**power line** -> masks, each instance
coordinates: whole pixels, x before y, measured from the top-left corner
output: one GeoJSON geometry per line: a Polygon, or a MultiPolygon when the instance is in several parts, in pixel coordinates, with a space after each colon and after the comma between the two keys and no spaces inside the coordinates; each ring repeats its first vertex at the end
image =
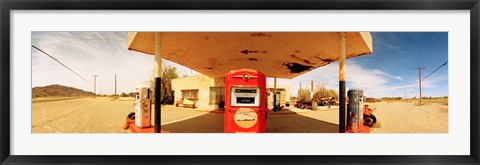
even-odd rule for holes
{"type": "Polygon", "coordinates": [[[64,44],[72,42],[81,41],[109,41],[122,42],[126,42],[125,40],[111,39],[107,38],[103,39],[85,38],[83,39],[79,39],[67,40],[56,43],[51,44],[47,45],[50,47],[55,46],[60,44],[64,44]]]}
{"type": "Polygon", "coordinates": [[[43,53],[59,63],[66,68],[76,75],[82,79],[86,82],[90,84],[91,86],[92,84],[92,83],[88,81],[84,78],[75,72],[64,64],[52,56],[45,52],[39,48],[33,45],[32,46],[32,47],[43,53]]]}
{"type": "MultiPolygon", "coordinates": [[[[444,66],[449,62],[447,60],[445,63],[441,65],[433,71],[428,75],[421,80],[423,81],[424,80],[435,72],[439,69],[444,66]]],[[[413,90],[414,89],[420,86],[419,85],[418,83],[417,85],[409,90],[408,94],[412,92],[413,90]]]]}
{"type": "Polygon", "coordinates": [[[422,81],[428,77],[439,69],[444,66],[448,63],[448,61],[446,62],[433,71],[428,75],[422,79],[422,81]]]}

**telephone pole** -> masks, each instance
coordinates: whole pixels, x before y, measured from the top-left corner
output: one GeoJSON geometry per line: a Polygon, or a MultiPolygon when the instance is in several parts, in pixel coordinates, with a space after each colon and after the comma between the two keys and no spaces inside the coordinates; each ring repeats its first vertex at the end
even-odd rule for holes
{"type": "Polygon", "coordinates": [[[115,93],[114,95],[116,98],[117,94],[117,78],[115,73],[115,93]]]}
{"type": "Polygon", "coordinates": [[[419,74],[419,90],[420,92],[419,105],[421,105],[422,93],[421,87],[422,89],[421,84],[422,79],[421,78],[421,69],[425,69],[426,68],[417,67],[419,68],[414,68],[418,70],[419,74]]]}
{"type": "Polygon", "coordinates": [[[302,90],[302,86],[300,81],[300,84],[297,96],[298,98],[299,101],[300,99],[301,94],[302,90]]]}
{"type": "Polygon", "coordinates": [[[98,77],[98,75],[93,75],[94,79],[94,96],[96,96],[96,77],[98,77]]]}

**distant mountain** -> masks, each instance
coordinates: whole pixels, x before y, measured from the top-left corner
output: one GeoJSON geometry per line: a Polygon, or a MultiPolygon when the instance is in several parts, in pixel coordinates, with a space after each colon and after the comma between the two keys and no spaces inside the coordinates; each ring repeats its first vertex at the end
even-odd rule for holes
{"type": "Polygon", "coordinates": [[[57,84],[53,84],[55,85],[51,85],[42,87],[36,87],[32,88],[32,97],[68,97],[87,96],[94,96],[94,92],[89,92],[79,89],[71,87],[69,87],[57,84]]]}

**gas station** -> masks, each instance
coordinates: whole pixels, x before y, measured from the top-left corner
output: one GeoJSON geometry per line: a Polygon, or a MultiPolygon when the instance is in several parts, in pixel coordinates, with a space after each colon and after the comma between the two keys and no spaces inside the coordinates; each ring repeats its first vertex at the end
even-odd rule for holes
{"type": "MultiPolygon", "coordinates": [[[[133,132],[151,132],[159,133],[169,131],[160,129],[160,98],[161,72],[161,59],[163,58],[187,67],[211,78],[225,78],[225,92],[224,133],[242,132],[251,133],[256,132],[261,133],[265,131],[268,109],[266,102],[267,92],[266,77],[274,78],[274,92],[277,78],[291,79],[317,68],[339,60],[339,125],[338,132],[342,133],[351,132],[361,132],[362,124],[353,124],[356,128],[352,129],[352,121],[359,123],[361,120],[352,120],[352,118],[360,119],[359,111],[355,113],[347,112],[346,70],[345,65],[346,59],[373,53],[372,38],[369,32],[128,32],[128,49],[155,56],[154,68],[155,84],[156,88],[152,91],[155,98],[151,98],[150,90],[142,91],[139,99],[147,110],[135,112],[135,121],[145,120],[153,116],[153,123],[131,122],[129,126],[137,131],[133,132]],[[154,106],[151,113],[150,106],[154,106]]],[[[350,103],[362,103],[361,92],[350,92],[356,95],[360,95],[360,101],[349,98],[350,103]]],[[[359,109],[360,105],[350,106],[359,109]]]]}

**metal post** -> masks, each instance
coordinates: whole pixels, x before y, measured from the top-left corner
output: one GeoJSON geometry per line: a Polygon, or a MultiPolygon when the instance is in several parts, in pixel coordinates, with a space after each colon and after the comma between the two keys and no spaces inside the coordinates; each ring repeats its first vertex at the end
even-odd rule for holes
{"type": "Polygon", "coordinates": [[[274,106],[273,104],[275,110],[277,108],[276,99],[277,92],[276,87],[276,77],[274,77],[274,89],[273,94],[274,92],[273,97],[273,102],[274,106]]]}
{"type": "Polygon", "coordinates": [[[339,68],[339,100],[340,104],[339,111],[339,132],[341,133],[345,133],[346,131],[346,92],[345,73],[346,53],[346,34],[345,32],[341,32],[339,33],[340,39],[340,47],[339,68]]]}
{"type": "Polygon", "coordinates": [[[161,36],[160,32],[155,32],[155,57],[154,70],[155,82],[154,93],[155,97],[154,104],[154,115],[155,133],[160,133],[161,121],[161,114],[160,109],[161,111],[160,99],[161,91],[160,93],[161,87],[161,77],[160,79],[161,73],[161,36]]]}

